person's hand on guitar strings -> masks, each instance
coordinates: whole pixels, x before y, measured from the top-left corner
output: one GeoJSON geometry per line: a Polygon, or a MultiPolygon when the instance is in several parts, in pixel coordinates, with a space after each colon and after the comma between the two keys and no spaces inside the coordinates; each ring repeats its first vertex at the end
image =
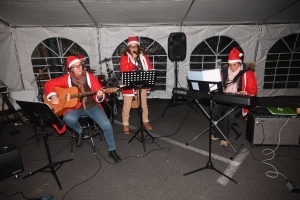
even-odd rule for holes
{"type": "Polygon", "coordinates": [[[103,97],[103,92],[104,91],[100,90],[97,92],[97,97],[98,99],[102,99],[103,97]]]}
{"type": "Polygon", "coordinates": [[[52,104],[58,105],[59,103],[59,99],[57,95],[53,95],[52,97],[51,95],[51,100],[52,104]]]}

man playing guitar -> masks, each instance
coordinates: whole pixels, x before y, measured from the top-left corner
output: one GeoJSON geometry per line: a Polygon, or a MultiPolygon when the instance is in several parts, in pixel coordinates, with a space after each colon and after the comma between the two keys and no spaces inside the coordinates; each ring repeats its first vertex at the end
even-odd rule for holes
{"type": "Polygon", "coordinates": [[[48,81],[44,86],[44,91],[46,98],[46,103],[50,102],[54,105],[63,104],[66,102],[60,102],[58,95],[57,97],[56,88],[64,88],[77,87],[79,91],[83,93],[90,92],[94,95],[90,96],[86,96],[82,97],[75,107],[67,109],[63,114],[64,116],[64,121],[67,126],[71,128],[77,133],[76,140],[76,146],[81,146],[83,141],[82,138],[82,128],[79,124],[78,119],[85,115],[89,116],[103,130],[104,136],[108,146],[109,156],[116,162],[120,162],[121,158],[117,155],[112,126],[106,114],[103,109],[99,103],[105,100],[105,95],[102,90],[102,87],[94,75],[84,70],[79,58],[75,56],[68,56],[66,64],[66,71],[69,73],[62,76],[48,81]],[[96,91],[96,93],[91,92],[92,91],[96,91]]]}

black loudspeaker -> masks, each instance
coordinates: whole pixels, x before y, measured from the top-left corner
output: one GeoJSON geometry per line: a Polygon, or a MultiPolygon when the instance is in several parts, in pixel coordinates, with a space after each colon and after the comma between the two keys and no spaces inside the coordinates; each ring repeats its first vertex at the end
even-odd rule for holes
{"type": "Polygon", "coordinates": [[[0,180],[3,180],[14,175],[18,176],[18,173],[20,173],[24,171],[23,164],[19,151],[14,145],[9,145],[7,146],[1,147],[0,152],[0,180]]]}
{"type": "Polygon", "coordinates": [[[174,32],[169,35],[168,42],[168,56],[171,61],[183,61],[186,57],[186,37],[185,33],[181,32],[174,32]]]}
{"type": "Polygon", "coordinates": [[[258,145],[277,145],[279,141],[279,131],[280,133],[280,141],[279,145],[299,145],[299,137],[300,133],[299,128],[300,118],[293,116],[276,115],[268,114],[256,114],[248,113],[247,127],[246,132],[246,138],[250,143],[258,145]]]}

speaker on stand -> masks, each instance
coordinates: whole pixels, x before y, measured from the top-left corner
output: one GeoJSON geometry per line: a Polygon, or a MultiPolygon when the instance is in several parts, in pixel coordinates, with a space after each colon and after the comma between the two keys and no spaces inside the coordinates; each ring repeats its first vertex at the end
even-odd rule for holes
{"type": "MultiPolygon", "coordinates": [[[[175,33],[171,33],[168,38],[168,56],[171,61],[175,61],[175,65],[174,70],[175,77],[174,84],[174,88],[177,88],[178,86],[178,61],[183,61],[186,57],[186,37],[185,33],[181,32],[173,32],[175,33]]],[[[173,103],[173,105],[177,105],[177,95],[175,95],[173,94],[171,99],[161,115],[162,118],[168,107],[173,103]]]]}
{"type": "Polygon", "coordinates": [[[168,42],[168,56],[171,61],[175,61],[175,66],[174,70],[175,76],[175,88],[177,88],[178,77],[178,73],[177,67],[178,69],[177,62],[178,61],[183,61],[186,57],[186,37],[185,33],[181,32],[174,32],[169,35],[168,42]]]}

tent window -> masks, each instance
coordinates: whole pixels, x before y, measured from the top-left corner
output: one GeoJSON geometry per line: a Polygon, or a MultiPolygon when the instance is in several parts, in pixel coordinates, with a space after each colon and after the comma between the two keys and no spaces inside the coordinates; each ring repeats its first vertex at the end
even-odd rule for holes
{"type": "Polygon", "coordinates": [[[65,38],[54,37],[46,39],[37,45],[33,52],[32,51],[31,59],[33,70],[36,79],[39,86],[43,87],[44,83],[52,78],[56,78],[62,76],[65,72],[65,64],[66,60],[69,55],[75,55],[82,54],[86,56],[86,66],[89,67],[89,58],[85,50],[81,46],[74,42],[70,40],[65,38]]]}
{"type": "Polygon", "coordinates": [[[300,88],[300,33],[295,33],[297,34],[292,34],[284,37],[277,41],[270,49],[267,55],[266,64],[265,63],[264,84],[263,89],[271,89],[294,88],[300,88]]]}
{"type": "MultiPolygon", "coordinates": [[[[167,54],[164,48],[157,42],[149,38],[145,37],[139,37],[140,44],[141,46],[146,52],[154,68],[157,72],[157,74],[155,90],[166,90],[167,65],[167,54]]],[[[121,75],[119,63],[120,63],[120,58],[124,49],[126,48],[127,44],[127,40],[125,40],[117,47],[113,53],[112,58],[113,66],[115,70],[115,73],[119,80],[120,78],[121,80],[121,75]]]]}
{"type": "Polygon", "coordinates": [[[194,50],[192,52],[190,59],[190,70],[207,70],[211,69],[220,68],[223,63],[227,63],[229,53],[233,47],[235,47],[240,50],[243,54],[243,51],[240,46],[236,41],[229,37],[225,36],[215,36],[213,37],[207,38],[207,39],[198,44],[194,50]]]}

